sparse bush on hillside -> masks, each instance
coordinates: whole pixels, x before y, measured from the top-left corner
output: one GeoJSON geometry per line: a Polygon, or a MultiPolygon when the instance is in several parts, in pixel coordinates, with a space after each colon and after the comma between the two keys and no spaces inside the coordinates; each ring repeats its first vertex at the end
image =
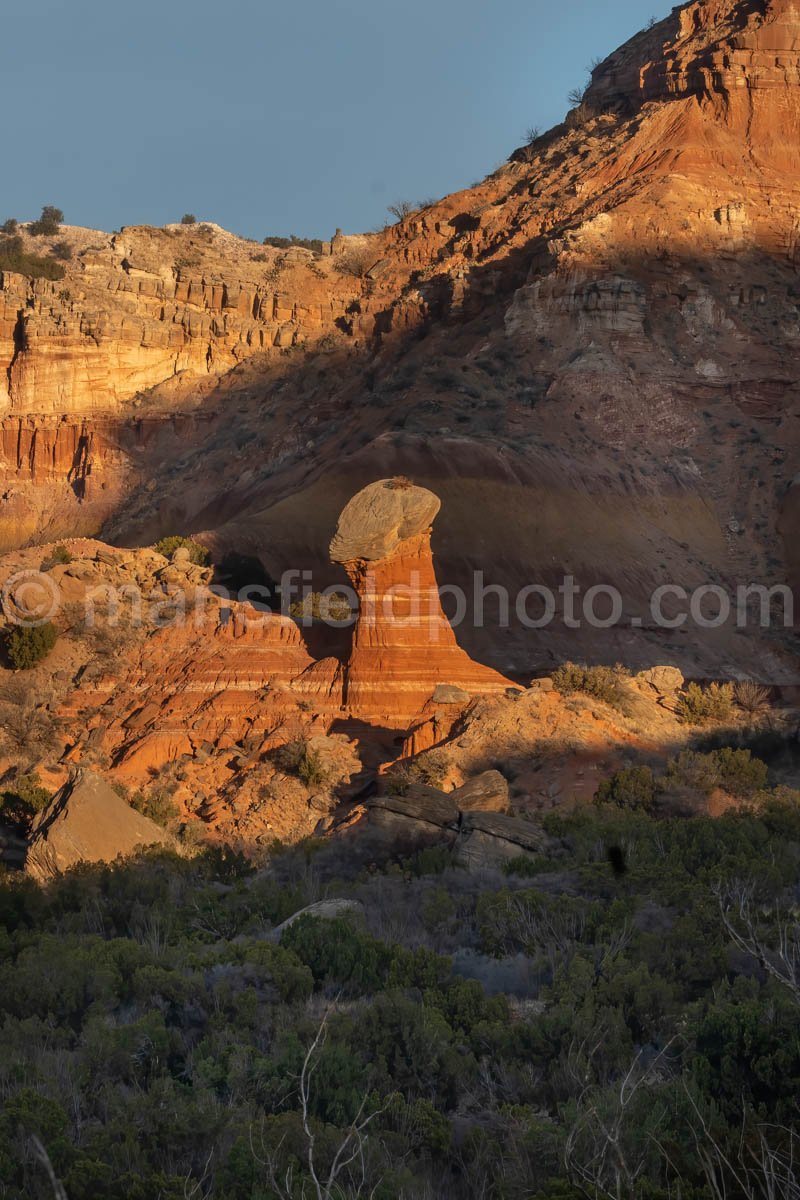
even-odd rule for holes
{"type": "Polygon", "coordinates": [[[57,259],[63,261],[70,261],[73,257],[73,249],[68,241],[63,240],[56,243],[52,248],[52,255],[57,259]]]}
{"type": "Polygon", "coordinates": [[[417,211],[416,206],[409,201],[404,200],[387,206],[387,211],[399,221],[403,220],[417,211]]]}
{"type": "Polygon", "coordinates": [[[16,218],[8,218],[0,227],[0,233],[7,235],[14,235],[18,232],[19,223],[16,218]]]}
{"type": "Polygon", "coordinates": [[[694,683],[690,683],[678,699],[676,712],[679,720],[687,724],[701,724],[729,719],[732,714],[734,697],[733,686],[729,683],[722,684],[712,683],[705,689],[694,683]]]}
{"type": "Polygon", "coordinates": [[[291,604],[289,608],[289,614],[298,621],[313,619],[332,622],[345,621],[349,620],[352,615],[351,605],[346,596],[338,592],[327,593],[313,592],[291,604]]]}
{"type": "Polygon", "coordinates": [[[387,487],[393,490],[408,490],[414,487],[412,480],[406,476],[396,476],[387,481],[387,487]]]}
{"type": "Polygon", "coordinates": [[[55,281],[64,279],[65,269],[51,257],[45,257],[25,252],[22,238],[18,235],[9,237],[0,243],[0,271],[12,271],[30,278],[43,278],[55,281]]]}
{"type": "Polygon", "coordinates": [[[53,236],[59,232],[60,226],[64,219],[63,211],[55,206],[43,206],[40,218],[28,224],[28,232],[35,236],[53,236]]]}
{"type": "Polygon", "coordinates": [[[568,129],[573,130],[583,128],[593,117],[597,115],[593,108],[587,102],[582,102],[570,109],[565,118],[565,123],[568,129]]]}
{"type": "Polygon", "coordinates": [[[346,248],[335,260],[335,268],[338,273],[362,279],[366,278],[370,270],[377,260],[374,250],[368,245],[353,245],[346,248]]]}
{"type": "Polygon", "coordinates": [[[167,558],[171,558],[177,548],[184,547],[189,550],[191,560],[195,565],[206,566],[210,561],[210,552],[205,547],[188,537],[181,535],[172,535],[161,539],[154,545],[153,549],[167,558]]]}
{"type": "Polygon", "coordinates": [[[319,751],[312,749],[302,737],[274,749],[269,757],[284,774],[297,776],[308,787],[322,787],[329,781],[330,774],[323,762],[319,751]]]}
{"type": "Polygon", "coordinates": [[[182,216],[180,224],[185,225],[195,225],[197,222],[197,218],[194,214],[190,213],[186,213],[182,216]]]}
{"type": "Polygon", "coordinates": [[[157,789],[150,792],[138,791],[130,798],[131,807],[163,828],[170,828],[178,818],[179,812],[178,808],[172,797],[166,789],[157,789]]]}
{"type": "Polygon", "coordinates": [[[615,667],[599,666],[590,666],[568,662],[557,669],[552,676],[554,687],[564,695],[580,692],[618,708],[623,706],[625,699],[625,690],[624,683],[631,673],[618,663],[615,667]]]}
{"type": "Polygon", "coordinates": [[[418,755],[410,760],[402,761],[391,769],[385,777],[385,784],[388,791],[395,795],[404,795],[412,784],[420,784],[441,789],[450,768],[450,760],[446,750],[436,747],[418,755]]]}
{"type": "Polygon", "coordinates": [[[748,714],[753,715],[765,709],[769,704],[770,694],[768,689],[751,680],[740,680],[733,685],[733,694],[736,705],[748,714]]]}
{"type": "Polygon", "coordinates": [[[5,653],[11,666],[17,670],[27,670],[33,668],[47,656],[54,647],[58,639],[58,631],[50,621],[39,625],[11,625],[6,627],[3,637],[5,653]]]}
{"type": "Polygon", "coordinates": [[[55,566],[61,564],[65,565],[72,562],[72,556],[67,548],[62,544],[58,544],[53,549],[50,554],[43,559],[40,565],[40,571],[44,573],[50,570],[55,566]]]}

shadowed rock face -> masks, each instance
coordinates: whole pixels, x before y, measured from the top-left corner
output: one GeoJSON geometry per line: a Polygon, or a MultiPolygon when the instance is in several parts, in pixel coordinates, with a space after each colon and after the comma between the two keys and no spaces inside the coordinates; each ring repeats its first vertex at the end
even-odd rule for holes
{"type": "Polygon", "coordinates": [[[389,557],[399,549],[401,543],[428,530],[439,511],[441,503],[438,497],[427,489],[396,480],[382,480],[369,485],[356,494],[341,513],[330,551],[332,561],[342,563],[358,559],[371,562],[389,557]]]}

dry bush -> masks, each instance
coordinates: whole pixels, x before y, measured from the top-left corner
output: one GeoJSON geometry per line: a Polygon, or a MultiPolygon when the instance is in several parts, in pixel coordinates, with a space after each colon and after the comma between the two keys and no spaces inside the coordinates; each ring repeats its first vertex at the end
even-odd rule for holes
{"type": "Polygon", "coordinates": [[[754,715],[769,706],[770,694],[767,688],[751,680],[740,680],[735,683],[733,689],[733,697],[737,706],[750,715],[754,715]]]}
{"type": "Polygon", "coordinates": [[[434,748],[420,754],[412,760],[405,761],[392,768],[385,779],[387,789],[394,795],[404,795],[412,784],[421,784],[440,789],[450,768],[450,759],[444,748],[434,748]]]}
{"type": "Polygon", "coordinates": [[[368,245],[354,245],[346,248],[341,255],[336,258],[335,268],[339,273],[361,279],[365,278],[376,261],[375,251],[368,245]]]}

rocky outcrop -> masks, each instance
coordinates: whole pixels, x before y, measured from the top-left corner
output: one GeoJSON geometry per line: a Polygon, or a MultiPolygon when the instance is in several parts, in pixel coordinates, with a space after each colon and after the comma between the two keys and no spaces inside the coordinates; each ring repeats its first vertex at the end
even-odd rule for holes
{"type": "MultiPolygon", "coordinates": [[[[129,227],[114,235],[65,226],[55,240],[68,241],[74,251],[63,280],[29,279],[10,271],[0,273],[0,412],[80,414],[120,412],[149,390],[166,384],[167,408],[191,395],[193,382],[221,374],[256,353],[274,353],[333,332],[361,287],[351,274],[336,271],[334,258],[318,259],[310,251],[262,249],[213,225],[192,227],[129,227]]],[[[47,238],[28,239],[30,249],[40,254],[51,247],[47,238]]]]}
{"type": "MultiPolygon", "coordinates": [[[[800,37],[798,33],[798,10],[795,0],[770,0],[754,5],[737,0],[693,0],[629,41],[596,67],[585,100],[592,107],[637,106],[647,102],[693,97],[708,98],[723,97],[730,109],[740,104],[755,116],[762,102],[758,93],[796,89],[800,83],[800,37]]],[[[784,152],[795,154],[789,138],[784,152]]]]}
{"type": "Polygon", "coordinates": [[[551,841],[538,823],[493,812],[471,812],[466,814],[459,828],[459,835],[454,849],[460,862],[474,869],[499,866],[515,858],[541,852],[551,841]]]}
{"type": "Polygon", "coordinates": [[[367,819],[360,832],[377,846],[382,840],[395,846],[419,848],[428,845],[440,845],[451,849],[460,862],[473,868],[493,867],[525,854],[539,852],[551,842],[538,822],[509,816],[499,811],[472,809],[481,791],[495,799],[500,789],[489,788],[486,776],[499,774],[488,771],[485,776],[473,779],[461,788],[449,793],[421,785],[411,785],[403,795],[376,796],[367,806],[367,819]]]}
{"type": "Polygon", "coordinates": [[[129,855],[139,847],[171,844],[172,840],[166,832],[152,821],[138,813],[100,777],[90,771],[80,769],[71,780],[62,787],[36,819],[32,827],[25,867],[26,871],[42,883],[79,863],[111,862],[118,857],[129,855]]]}
{"type": "Polygon", "coordinates": [[[343,510],[331,547],[331,557],[345,567],[358,598],[359,612],[345,674],[345,704],[352,714],[371,720],[383,720],[405,727],[441,684],[447,684],[471,695],[503,691],[511,683],[491,669],[475,662],[461,649],[442,608],[430,548],[430,525],[441,503],[434,494],[403,479],[377,481],[359,492],[343,510]]]}

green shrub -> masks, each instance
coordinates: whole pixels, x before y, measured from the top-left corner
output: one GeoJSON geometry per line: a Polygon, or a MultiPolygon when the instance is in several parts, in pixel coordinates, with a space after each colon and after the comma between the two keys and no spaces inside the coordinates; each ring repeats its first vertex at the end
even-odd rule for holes
{"type": "Polygon", "coordinates": [[[36,221],[29,223],[28,232],[35,236],[53,236],[59,232],[60,226],[64,219],[63,211],[54,206],[43,206],[40,218],[36,221]]]}
{"type": "Polygon", "coordinates": [[[191,561],[200,566],[207,566],[210,560],[210,553],[205,547],[188,537],[181,535],[172,535],[161,539],[153,546],[154,550],[169,559],[180,546],[189,549],[191,561]]]}
{"type": "Polygon", "coordinates": [[[598,804],[607,803],[615,804],[619,808],[637,811],[651,812],[657,791],[656,781],[652,770],[645,766],[620,769],[608,779],[601,782],[596,793],[595,799],[598,804]]]}
{"type": "Polygon", "coordinates": [[[185,225],[193,225],[197,223],[197,218],[194,214],[190,213],[186,213],[182,216],[180,224],[185,225]]]}
{"type": "Polygon", "coordinates": [[[310,748],[304,739],[300,738],[275,749],[271,755],[272,760],[285,774],[298,776],[308,787],[322,786],[329,780],[329,772],[326,768],[318,751],[310,748]]]}
{"type": "Polygon", "coordinates": [[[43,559],[40,565],[40,572],[46,572],[50,570],[55,566],[60,564],[65,565],[72,562],[72,556],[68,550],[63,544],[56,545],[49,555],[43,559]]]}
{"type": "Polygon", "coordinates": [[[346,917],[327,921],[307,914],[296,919],[282,935],[280,945],[293,952],[301,962],[309,967],[317,984],[332,983],[348,986],[349,990],[361,992],[374,990],[381,986],[387,975],[392,957],[392,948],[360,930],[346,917]]]}
{"type": "Polygon", "coordinates": [[[27,824],[33,816],[42,811],[50,799],[50,791],[42,786],[36,772],[32,771],[17,776],[12,785],[0,793],[0,817],[15,823],[27,824]]]}
{"type": "Polygon", "coordinates": [[[50,257],[44,257],[24,252],[23,239],[19,236],[13,236],[0,243],[0,271],[10,271],[18,273],[30,278],[44,278],[52,280],[60,280],[64,278],[65,272],[64,268],[50,257]]]}
{"type": "Polygon", "coordinates": [[[315,238],[302,238],[292,235],[290,237],[272,236],[268,236],[263,239],[263,245],[273,247],[279,249],[286,249],[294,247],[302,248],[310,250],[316,253],[321,253],[323,248],[323,243],[321,239],[315,238]]]}
{"type": "Polygon", "coordinates": [[[33,668],[47,656],[54,647],[58,639],[58,631],[50,621],[39,625],[17,625],[7,626],[4,635],[4,646],[6,655],[12,667],[17,670],[25,670],[33,668]]]}
{"type": "Polygon", "coordinates": [[[564,695],[580,692],[618,708],[622,708],[625,698],[624,680],[631,674],[619,664],[613,667],[601,666],[588,666],[571,662],[566,662],[554,672],[552,676],[554,687],[564,695]]]}
{"type": "Polygon", "coordinates": [[[55,258],[64,261],[68,261],[72,259],[73,255],[73,249],[70,243],[66,239],[56,243],[52,248],[52,253],[55,258]]]}
{"type": "Polygon", "coordinates": [[[768,767],[762,760],[752,757],[751,750],[726,747],[707,753],[684,751],[669,761],[664,777],[664,787],[686,787],[708,794],[718,787],[736,797],[747,798],[766,788],[768,780],[768,767]]]}
{"type": "Polygon", "coordinates": [[[695,683],[690,683],[678,699],[676,712],[679,720],[687,724],[701,724],[729,719],[732,713],[734,696],[733,687],[730,683],[721,684],[713,683],[704,689],[695,683]]]}
{"type": "Polygon", "coordinates": [[[329,773],[323,764],[318,751],[306,749],[298,765],[298,776],[308,787],[323,786],[329,778],[329,773]]]}
{"type": "Polygon", "coordinates": [[[13,235],[17,233],[19,224],[16,218],[8,218],[0,227],[0,233],[7,235],[13,235]]]}
{"type": "Polygon", "coordinates": [[[178,809],[175,802],[166,790],[158,789],[152,792],[146,793],[140,790],[131,797],[130,804],[138,812],[163,828],[169,828],[178,817],[178,809]]]}
{"type": "Polygon", "coordinates": [[[391,794],[404,795],[412,784],[420,784],[432,787],[442,787],[450,768],[450,758],[443,748],[433,748],[412,759],[401,762],[390,771],[385,778],[386,787],[391,794]]]}

